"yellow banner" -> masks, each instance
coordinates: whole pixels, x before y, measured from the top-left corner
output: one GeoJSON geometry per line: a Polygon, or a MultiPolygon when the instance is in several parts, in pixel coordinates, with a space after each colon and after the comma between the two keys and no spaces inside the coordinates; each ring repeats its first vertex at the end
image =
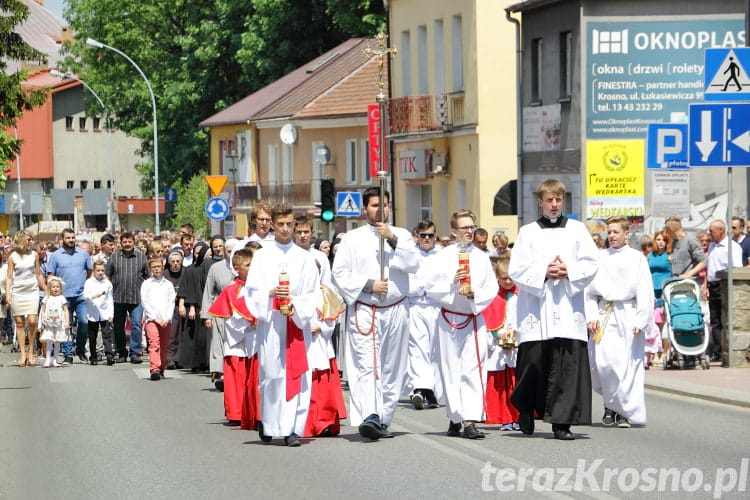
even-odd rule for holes
{"type": "Polygon", "coordinates": [[[645,176],[644,140],[589,140],[586,144],[586,162],[587,198],[629,197],[644,197],[645,176]]]}

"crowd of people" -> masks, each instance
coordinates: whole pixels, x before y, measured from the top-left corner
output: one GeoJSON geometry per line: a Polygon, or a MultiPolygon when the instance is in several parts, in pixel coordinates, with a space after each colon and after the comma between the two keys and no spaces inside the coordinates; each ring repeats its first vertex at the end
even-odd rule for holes
{"type": "MultiPolygon", "coordinates": [[[[458,210],[450,218],[450,236],[440,237],[433,222],[425,219],[410,231],[388,224],[390,195],[372,187],[362,192],[365,225],[327,240],[313,238],[313,225],[306,216],[293,214],[292,206],[257,204],[251,215],[251,234],[242,240],[215,235],[203,242],[186,223],[176,235],[122,232],[103,235],[99,242],[76,239],[75,231],[64,229],[57,248],[20,230],[0,269],[0,280],[4,279],[4,332],[19,348],[18,366],[59,367],[79,363],[141,363],[146,349],[151,381],[160,381],[174,368],[209,374],[217,390],[223,392],[226,423],[257,431],[262,442],[282,437],[288,447],[300,446],[300,438],[339,435],[344,417],[366,440],[393,438],[390,428],[401,397],[407,396],[417,411],[446,405],[447,435],[475,439],[486,437],[480,424],[533,435],[537,418],[550,423],[556,440],[575,440],[571,426],[592,424],[592,389],[603,396],[605,426],[645,425],[644,375],[653,355],[670,348],[658,340],[665,317],[660,316],[662,280],[674,276],[702,278],[711,309],[711,326],[720,329],[720,314],[714,319],[716,271],[726,267],[727,239],[723,221],[711,222],[709,252],[673,218],[639,251],[630,246],[630,225],[624,217],[608,219],[606,239],[590,233],[583,223],[563,216],[564,184],[553,179],[541,183],[536,191],[541,218],[522,227],[513,245],[502,231],[490,236],[470,210],[458,210]],[[349,406],[343,403],[342,378],[348,384],[349,406]]],[[[739,253],[734,263],[748,263],[739,253]]]]}

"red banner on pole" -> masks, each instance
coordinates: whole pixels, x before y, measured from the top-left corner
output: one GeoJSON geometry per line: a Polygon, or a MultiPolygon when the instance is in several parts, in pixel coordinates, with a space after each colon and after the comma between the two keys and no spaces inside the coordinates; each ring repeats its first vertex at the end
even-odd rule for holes
{"type": "Polygon", "coordinates": [[[380,104],[370,104],[368,108],[369,153],[370,165],[370,173],[371,177],[376,177],[378,171],[386,169],[382,164],[381,123],[380,108],[380,104]]]}

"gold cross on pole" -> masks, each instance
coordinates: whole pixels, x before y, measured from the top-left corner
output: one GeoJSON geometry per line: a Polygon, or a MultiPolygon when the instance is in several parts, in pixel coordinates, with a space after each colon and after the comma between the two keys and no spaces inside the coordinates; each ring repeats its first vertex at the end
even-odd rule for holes
{"type": "Polygon", "coordinates": [[[377,83],[379,91],[377,97],[377,101],[384,101],[386,97],[384,92],[385,86],[385,80],[384,76],[385,68],[384,66],[386,57],[390,54],[396,55],[399,51],[394,47],[391,48],[387,47],[387,35],[381,31],[375,37],[376,48],[373,48],[369,42],[368,43],[364,50],[365,54],[372,56],[373,55],[378,58],[378,81],[377,83]]]}

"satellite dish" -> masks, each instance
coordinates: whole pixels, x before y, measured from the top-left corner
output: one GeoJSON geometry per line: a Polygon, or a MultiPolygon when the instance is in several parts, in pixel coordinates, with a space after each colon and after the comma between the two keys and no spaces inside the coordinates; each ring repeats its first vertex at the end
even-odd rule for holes
{"type": "Polygon", "coordinates": [[[280,137],[281,141],[285,144],[290,145],[295,143],[297,139],[297,130],[295,126],[290,123],[283,125],[280,131],[280,137]]]}

